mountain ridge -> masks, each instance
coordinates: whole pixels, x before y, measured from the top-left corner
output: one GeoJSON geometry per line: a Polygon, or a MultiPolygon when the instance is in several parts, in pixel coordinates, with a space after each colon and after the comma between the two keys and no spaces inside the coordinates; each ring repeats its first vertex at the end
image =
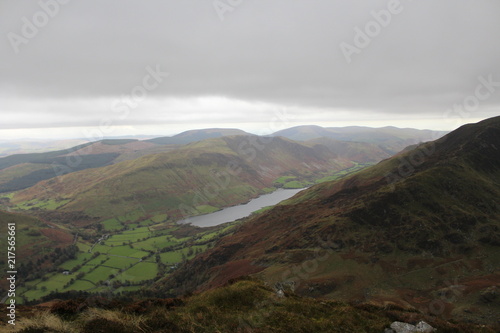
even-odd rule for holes
{"type": "Polygon", "coordinates": [[[464,126],[434,142],[427,143],[338,181],[316,185],[270,210],[248,220],[234,233],[221,239],[215,247],[187,264],[169,280],[157,283],[158,290],[175,288],[176,292],[195,289],[204,290],[224,284],[228,279],[249,274],[255,275],[269,282],[291,283],[298,294],[382,303],[389,300],[427,312],[468,320],[496,322],[489,309],[500,307],[497,301],[490,303],[482,303],[480,294],[500,284],[500,273],[497,266],[500,242],[500,207],[496,199],[500,196],[500,116],[477,123],[464,126]],[[454,285],[463,287],[452,300],[440,296],[454,285]],[[432,308],[437,303],[443,310],[432,308]]]}

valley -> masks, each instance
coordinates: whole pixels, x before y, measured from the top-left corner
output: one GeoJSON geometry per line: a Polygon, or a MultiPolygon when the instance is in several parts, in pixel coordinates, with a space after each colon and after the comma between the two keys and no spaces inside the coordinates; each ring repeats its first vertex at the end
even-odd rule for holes
{"type": "MultiPolygon", "coordinates": [[[[44,235],[55,243],[33,255],[21,251],[20,256],[31,260],[22,260],[23,279],[19,286],[20,303],[34,302],[59,295],[92,294],[109,293],[117,295],[144,290],[154,281],[164,280],[183,263],[214,245],[215,241],[232,230],[240,221],[217,227],[205,228],[176,224],[181,218],[211,213],[225,207],[241,204],[255,197],[282,189],[286,191],[341,177],[372,164],[376,154],[355,157],[352,161],[324,147],[309,146],[280,138],[263,138],[235,132],[231,129],[226,137],[218,130],[208,130],[207,138],[203,139],[204,132],[189,132],[180,136],[185,144],[158,143],[125,139],[105,140],[60,151],[36,154],[14,155],[0,159],[0,183],[5,187],[0,197],[0,205],[8,212],[6,216],[34,217],[47,227],[38,232],[29,227],[21,227],[21,233],[44,235]],[[9,188],[27,187],[31,181],[33,186],[10,193],[9,188]],[[189,138],[200,138],[204,140],[191,142],[189,138]],[[58,175],[57,170],[67,170],[58,175]]],[[[24,247],[36,249],[34,241],[20,237],[24,247]]]]}
{"type": "MultiPolygon", "coordinates": [[[[22,276],[18,288],[18,302],[25,305],[104,296],[118,300],[205,294],[229,288],[236,281],[249,279],[252,290],[271,287],[270,292],[281,292],[304,303],[309,297],[355,304],[366,304],[374,309],[393,307],[405,313],[417,312],[429,320],[438,315],[447,322],[432,321],[435,326],[448,327],[448,319],[495,325],[494,314],[500,306],[494,295],[499,282],[498,263],[499,226],[498,211],[500,157],[495,147],[499,139],[499,117],[478,124],[467,125],[435,141],[420,143],[421,131],[400,139],[383,139],[385,146],[376,140],[353,141],[369,135],[358,129],[353,139],[344,141],[328,136],[296,135],[310,130],[302,128],[283,133],[303,141],[277,136],[261,137],[238,132],[215,130],[188,132],[177,139],[163,138],[142,141],[118,139],[86,144],[67,150],[46,153],[8,156],[0,159],[0,206],[3,220],[18,220],[20,251],[22,276]],[[295,194],[267,205],[261,204],[234,218],[222,221],[220,215],[262,196],[288,192],[295,194]],[[54,163],[81,161],[60,174],[54,173],[54,163]],[[400,145],[411,142],[411,146],[398,152],[400,145]]],[[[388,325],[386,319],[374,325],[388,325]]],[[[424,133],[435,137],[442,133],[424,133]]]]}

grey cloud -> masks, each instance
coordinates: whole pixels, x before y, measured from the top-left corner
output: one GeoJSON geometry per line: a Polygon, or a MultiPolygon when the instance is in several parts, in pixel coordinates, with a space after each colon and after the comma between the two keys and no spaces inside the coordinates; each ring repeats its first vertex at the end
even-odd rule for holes
{"type": "MultiPolygon", "coordinates": [[[[386,9],[390,1],[272,0],[244,0],[220,21],[212,1],[188,0],[179,1],[75,0],[61,6],[59,13],[25,45],[19,45],[20,53],[15,55],[7,37],[8,32],[21,33],[22,17],[30,18],[41,9],[38,2],[8,0],[0,3],[0,70],[0,96],[23,99],[64,98],[93,98],[123,95],[142,82],[147,66],[159,65],[170,74],[169,78],[149,95],[157,97],[186,97],[214,95],[250,101],[257,101],[305,107],[348,108],[355,114],[357,109],[411,114],[434,113],[448,107],[474,92],[478,76],[492,75],[500,82],[500,44],[496,41],[500,33],[500,2],[494,0],[462,1],[418,1],[400,0],[401,12],[391,17],[391,22],[358,54],[352,54],[352,62],[348,64],[339,46],[343,42],[353,44],[355,26],[364,29],[366,23],[374,20],[372,12],[386,9]]],[[[496,107],[500,102],[500,92],[481,104],[496,107]]],[[[488,117],[490,111],[479,111],[488,117]]]]}

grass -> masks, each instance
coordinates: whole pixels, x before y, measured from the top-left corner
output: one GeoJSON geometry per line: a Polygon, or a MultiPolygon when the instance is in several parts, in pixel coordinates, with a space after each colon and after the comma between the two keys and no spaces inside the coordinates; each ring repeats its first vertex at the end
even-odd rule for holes
{"type": "Polygon", "coordinates": [[[173,251],[169,252],[161,253],[160,256],[162,262],[168,264],[173,264],[178,263],[182,261],[182,252],[178,251],[173,251]]]}
{"type": "Polygon", "coordinates": [[[283,188],[288,189],[298,189],[303,188],[312,184],[309,182],[291,181],[290,182],[286,182],[283,187],[283,188]]]}
{"type": "Polygon", "coordinates": [[[86,291],[96,287],[95,286],[95,285],[90,282],[82,280],[76,280],[71,286],[68,290],[82,291],[86,291]]]}
{"type": "Polygon", "coordinates": [[[168,240],[166,236],[160,236],[156,237],[153,237],[141,242],[134,243],[134,248],[148,250],[153,251],[161,249],[170,246],[178,244],[179,243],[168,240]]]}
{"type": "Polygon", "coordinates": [[[288,182],[292,180],[294,180],[297,178],[294,176],[282,176],[273,181],[277,184],[281,184],[283,185],[288,182]]]}
{"type": "Polygon", "coordinates": [[[140,262],[132,267],[122,274],[126,280],[133,282],[140,282],[146,280],[154,279],[158,272],[158,268],[156,263],[140,262]]]}
{"type": "Polygon", "coordinates": [[[16,205],[16,208],[24,210],[27,210],[33,208],[38,208],[48,210],[55,210],[66,204],[72,200],[66,199],[68,200],[53,200],[55,199],[47,200],[40,200],[34,199],[36,200],[27,201],[16,205]]]}
{"type": "Polygon", "coordinates": [[[168,217],[168,215],[166,214],[158,214],[151,218],[151,220],[155,223],[159,223],[167,221],[168,217]]]}
{"type": "Polygon", "coordinates": [[[369,166],[374,165],[371,163],[361,163],[353,162],[355,165],[349,168],[341,170],[330,175],[320,178],[315,181],[316,184],[332,181],[337,180],[351,174],[361,170],[369,166]]]}
{"type": "Polygon", "coordinates": [[[32,283],[26,285],[37,288],[35,289],[28,290],[28,288],[20,289],[19,294],[25,297],[29,301],[35,300],[47,295],[56,290],[62,291],[64,287],[74,276],[72,275],[64,275],[61,273],[54,273],[46,277],[47,279],[46,281],[38,280],[32,283]]]}
{"type": "Polygon", "coordinates": [[[139,259],[133,258],[125,258],[121,257],[109,256],[109,258],[106,262],[106,266],[114,267],[120,269],[124,269],[128,267],[133,264],[137,263],[139,259]]]}
{"type": "Polygon", "coordinates": [[[59,267],[66,270],[71,270],[76,267],[76,266],[81,265],[85,262],[90,259],[92,255],[89,253],[78,253],[77,256],[77,258],[72,260],[67,261],[60,265],[59,267]]]}
{"type": "Polygon", "coordinates": [[[115,269],[107,267],[100,266],[91,272],[86,274],[84,278],[85,279],[97,284],[100,281],[104,281],[108,280],[110,275],[112,274],[116,274],[117,273],[117,269],[115,269]]]}
{"type": "MultiPolygon", "coordinates": [[[[182,299],[153,300],[145,302],[117,302],[113,305],[106,303],[101,308],[97,306],[89,308],[79,305],[79,301],[72,300],[58,303],[50,310],[30,308],[20,310],[20,315],[12,332],[62,332],[85,333],[139,332],[222,333],[244,332],[279,333],[295,332],[372,333],[384,332],[394,320],[405,322],[423,320],[431,324],[439,332],[476,333],[495,333],[494,328],[468,323],[450,323],[438,317],[427,316],[417,312],[400,308],[384,308],[369,304],[361,304],[355,305],[341,302],[303,298],[286,291],[283,297],[279,297],[275,291],[261,282],[247,279],[238,281],[229,285],[182,299]]],[[[127,287],[122,290],[138,289],[138,287],[127,287]]]]}
{"type": "Polygon", "coordinates": [[[102,222],[101,223],[106,231],[113,231],[122,229],[124,227],[122,223],[118,220],[115,218],[111,218],[113,219],[109,219],[102,222]]]}
{"type": "Polygon", "coordinates": [[[219,208],[209,205],[199,205],[201,206],[197,206],[196,209],[201,214],[207,214],[215,212],[219,210],[219,208]]]}

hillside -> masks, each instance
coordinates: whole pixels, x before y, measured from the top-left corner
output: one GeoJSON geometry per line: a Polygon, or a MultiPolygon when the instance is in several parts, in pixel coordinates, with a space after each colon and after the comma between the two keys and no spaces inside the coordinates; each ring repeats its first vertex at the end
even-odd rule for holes
{"type": "Polygon", "coordinates": [[[0,193],[15,191],[33,186],[40,181],[52,178],[66,174],[91,168],[96,168],[115,163],[122,160],[135,158],[149,153],[150,154],[160,151],[167,151],[173,149],[167,146],[159,146],[152,143],[137,140],[123,139],[108,139],[95,142],[90,142],[67,149],[41,153],[19,154],[12,155],[0,158],[0,193]]]}
{"type": "MultiPolygon", "coordinates": [[[[133,160],[143,156],[172,151],[186,144],[213,138],[221,138],[227,136],[247,136],[251,134],[237,129],[226,129],[212,128],[186,131],[171,137],[162,137],[146,140],[118,138],[106,139],[94,142],[88,142],[71,148],[41,153],[16,154],[0,158],[0,193],[12,192],[30,187],[43,180],[91,168],[96,168],[121,162],[133,160]]],[[[336,154],[353,157],[352,161],[360,163],[375,162],[392,155],[409,145],[428,140],[437,134],[435,132],[410,129],[385,128],[381,129],[359,128],[324,128],[317,126],[301,126],[274,133],[295,140],[315,139],[309,143],[325,145],[336,154]],[[338,141],[352,142],[349,145],[338,141]]],[[[8,143],[5,145],[18,147],[14,144],[8,143]]],[[[45,147],[43,143],[39,145],[45,147]]],[[[64,142],[73,142],[69,140],[64,142]]]]}
{"type": "Polygon", "coordinates": [[[352,166],[354,163],[333,153],[324,146],[311,147],[281,138],[265,138],[254,136],[233,136],[195,142],[169,152],[153,154],[103,167],[84,170],[41,182],[25,190],[17,192],[11,197],[11,202],[21,208],[53,211],[67,222],[72,219],[66,214],[80,212],[89,216],[89,224],[95,218],[116,218],[123,221],[145,218],[149,215],[167,214],[174,220],[186,216],[203,214],[208,209],[212,210],[241,203],[272,189],[276,180],[285,175],[304,181],[312,180],[352,166]]]}
{"type": "Polygon", "coordinates": [[[136,332],[159,333],[167,332],[186,333],[198,332],[205,333],[262,332],[260,333],[291,332],[377,333],[384,332],[396,321],[403,322],[417,322],[424,321],[431,324],[438,332],[473,333],[494,333],[494,329],[468,323],[452,323],[438,317],[428,316],[390,304],[385,307],[378,307],[371,304],[349,304],[345,302],[319,300],[301,297],[288,292],[284,293],[277,289],[252,279],[241,279],[233,281],[226,286],[203,293],[182,298],[130,300],[102,297],[78,298],[65,301],[55,301],[44,303],[37,307],[20,307],[18,310],[20,318],[11,332],[61,332],[84,333],[136,332]]]}
{"type": "Polygon", "coordinates": [[[376,163],[384,159],[391,157],[390,153],[383,149],[378,145],[364,142],[341,141],[326,137],[320,137],[322,138],[312,139],[304,142],[307,144],[313,146],[318,145],[322,145],[327,147],[331,151],[347,159],[360,163],[376,163]]]}
{"type": "MultiPolygon", "coordinates": [[[[0,210],[0,219],[2,226],[2,232],[5,236],[8,230],[7,226],[10,222],[15,224],[15,250],[16,260],[15,267],[18,271],[18,277],[23,279],[30,278],[40,277],[46,272],[49,271],[61,262],[70,259],[76,250],[70,247],[73,243],[74,237],[68,230],[62,229],[51,223],[32,217],[20,214],[6,212],[0,210]]],[[[4,272],[8,271],[7,266],[7,236],[0,238],[0,246],[4,251],[5,258],[0,259],[0,268],[4,272]]],[[[8,290],[6,278],[0,281],[0,293],[4,296],[4,291],[8,290]]]]}
{"type": "Polygon", "coordinates": [[[446,134],[448,132],[425,130],[420,130],[409,128],[403,128],[389,127],[375,128],[355,126],[343,127],[333,127],[325,128],[318,126],[298,126],[279,131],[272,134],[274,136],[282,136],[293,140],[304,141],[322,138],[328,138],[341,141],[362,142],[371,143],[377,145],[388,153],[392,155],[411,145],[434,140],[446,134]]]}
{"type": "Polygon", "coordinates": [[[230,279],[252,273],[270,284],[281,283],[300,295],[332,298],[383,305],[393,303],[443,317],[498,325],[500,276],[500,208],[497,201],[500,196],[500,116],[477,123],[464,126],[436,141],[422,145],[341,180],[317,185],[298,194],[293,198],[270,210],[248,220],[235,233],[220,240],[215,247],[187,264],[170,278],[156,284],[156,289],[181,294],[190,290],[203,290],[222,285],[230,279]]]}
{"type": "Polygon", "coordinates": [[[214,138],[218,138],[226,136],[243,135],[252,135],[242,130],[236,129],[210,128],[212,129],[205,129],[191,130],[180,133],[171,137],[161,137],[148,140],[150,142],[157,144],[186,144],[207,139],[214,138]]]}

